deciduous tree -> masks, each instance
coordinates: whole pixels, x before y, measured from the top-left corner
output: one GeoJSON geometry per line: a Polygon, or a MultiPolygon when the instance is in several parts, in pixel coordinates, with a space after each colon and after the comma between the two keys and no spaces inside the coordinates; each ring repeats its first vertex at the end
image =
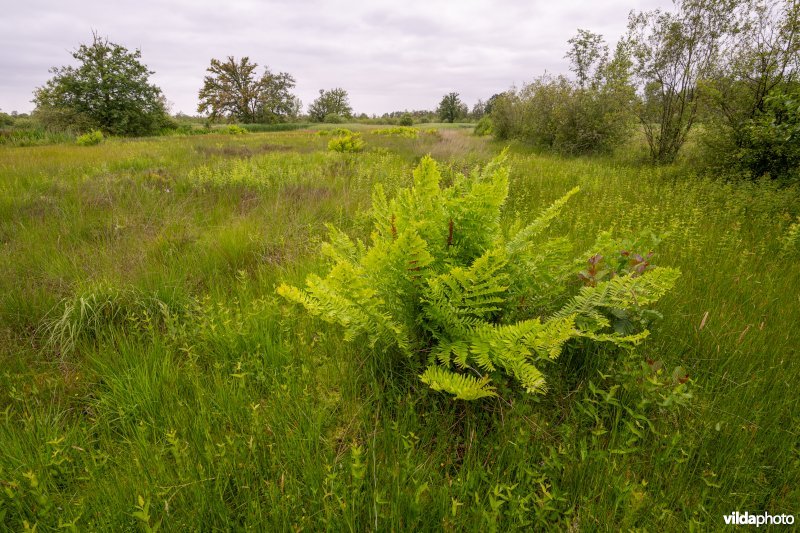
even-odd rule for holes
{"type": "Polygon", "coordinates": [[[85,131],[96,129],[115,135],[145,135],[154,133],[168,123],[165,100],[160,89],[149,81],[149,76],[153,74],[141,61],[141,50],[132,51],[94,33],[92,44],[81,44],[72,55],[79,66],[54,67],[50,72],[54,75],[44,86],[37,89],[33,100],[37,107],[36,114],[47,126],[85,131]]]}
{"type": "Polygon", "coordinates": [[[350,118],[353,112],[349,102],[349,97],[347,91],[341,88],[337,88],[329,90],[319,90],[319,97],[310,104],[308,111],[311,121],[320,122],[326,121],[327,116],[329,121],[333,121],[333,117],[350,118]]]}
{"type": "Polygon", "coordinates": [[[286,72],[272,73],[267,67],[259,78],[256,74],[257,64],[250,61],[246,55],[237,61],[232,55],[224,61],[212,59],[199,94],[200,103],[197,111],[208,114],[212,120],[227,119],[245,123],[265,122],[270,123],[286,121],[297,116],[299,109],[299,101],[291,92],[295,85],[295,79],[286,72]]]}
{"type": "Polygon", "coordinates": [[[454,122],[466,116],[468,112],[468,108],[461,100],[458,93],[452,92],[445,95],[442,99],[437,109],[437,113],[440,119],[444,122],[454,122]]]}

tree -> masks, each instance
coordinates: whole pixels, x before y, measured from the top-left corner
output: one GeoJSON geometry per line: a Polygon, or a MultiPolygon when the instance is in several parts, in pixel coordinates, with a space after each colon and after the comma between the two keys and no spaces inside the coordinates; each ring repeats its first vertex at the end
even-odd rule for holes
{"type": "Polygon", "coordinates": [[[791,113],[780,112],[786,102],[797,102],[798,68],[800,64],[800,3],[795,0],[742,0],[737,11],[730,15],[737,26],[723,42],[715,70],[703,88],[708,106],[705,118],[708,126],[703,135],[707,163],[722,170],[734,169],[743,170],[756,178],[767,171],[774,177],[783,174],[778,168],[788,167],[779,163],[785,159],[786,142],[798,138],[791,135],[779,138],[769,139],[753,133],[770,131],[767,125],[777,127],[791,121],[791,113]],[[751,157],[754,146],[759,146],[757,158],[751,157]]]}
{"type": "Polygon", "coordinates": [[[472,119],[476,120],[480,120],[486,114],[486,102],[480,99],[474,104],[474,105],[470,114],[472,119]]]}
{"type": "Polygon", "coordinates": [[[295,86],[295,80],[290,74],[283,72],[274,75],[266,68],[261,80],[261,92],[258,99],[259,107],[259,121],[268,123],[283,122],[289,119],[294,119],[299,115],[302,108],[302,102],[291,91],[295,86]]]}
{"type": "Polygon", "coordinates": [[[581,29],[579,36],[569,42],[575,44],[580,40],[581,44],[573,49],[573,53],[567,55],[572,61],[572,70],[579,74],[574,82],[563,76],[543,76],[531,83],[524,85],[520,91],[513,90],[491,99],[492,130],[498,139],[519,138],[540,148],[567,154],[609,153],[627,139],[633,122],[631,104],[635,94],[630,82],[630,63],[627,46],[623,43],[617,46],[614,56],[609,60],[606,45],[601,36],[581,29]]]}
{"type": "Polygon", "coordinates": [[[313,122],[333,121],[333,117],[350,118],[353,112],[349,102],[349,97],[347,91],[341,88],[336,88],[327,91],[320,89],[318,98],[309,106],[308,113],[313,122]],[[329,117],[328,121],[325,117],[329,117]]]}
{"type": "Polygon", "coordinates": [[[99,129],[107,133],[117,135],[145,135],[154,133],[168,124],[168,119],[165,100],[160,89],[148,81],[153,72],[140,62],[141,53],[139,49],[132,52],[93,33],[93,42],[89,45],[83,44],[71,55],[79,62],[78,66],[53,67],[50,72],[54,75],[44,86],[36,89],[34,96],[37,116],[48,126],[61,129],[68,128],[84,131],[99,129]]]}
{"type": "Polygon", "coordinates": [[[459,94],[455,92],[451,92],[443,97],[437,109],[437,113],[441,121],[451,123],[466,116],[468,112],[467,106],[460,99],[459,94]]]}
{"type": "Polygon", "coordinates": [[[492,113],[493,107],[497,100],[505,95],[505,93],[495,93],[485,102],[484,107],[484,114],[489,115],[492,113]]]}
{"type": "Polygon", "coordinates": [[[570,48],[565,57],[571,61],[571,70],[575,72],[578,84],[581,88],[585,88],[598,79],[601,68],[607,61],[608,55],[608,47],[601,35],[584,29],[579,29],[578,34],[569,40],[570,48]]]}
{"type": "Polygon", "coordinates": [[[637,112],[649,146],[652,160],[658,163],[672,163],[697,118],[699,100],[698,82],[708,77],[719,52],[720,38],[730,31],[729,17],[737,0],[678,0],[676,12],[653,11],[630,14],[627,36],[633,56],[633,71],[641,102],[637,112]]]}
{"type": "Polygon", "coordinates": [[[299,101],[291,92],[295,85],[295,80],[290,74],[283,72],[273,74],[267,67],[260,78],[256,76],[257,65],[246,56],[237,61],[233,56],[228,56],[227,61],[212,60],[199,95],[200,102],[197,111],[209,114],[212,120],[223,118],[245,123],[265,122],[269,123],[280,122],[296,117],[299,112],[299,101]]]}

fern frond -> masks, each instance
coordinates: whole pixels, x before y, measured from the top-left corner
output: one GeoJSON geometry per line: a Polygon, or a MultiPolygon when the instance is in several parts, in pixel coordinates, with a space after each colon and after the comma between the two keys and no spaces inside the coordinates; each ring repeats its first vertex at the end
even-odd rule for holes
{"type": "Polygon", "coordinates": [[[574,315],[588,320],[583,321],[588,324],[588,330],[597,331],[608,326],[610,322],[603,316],[603,311],[614,309],[639,308],[656,302],[672,288],[680,275],[680,271],[672,268],[657,267],[647,271],[640,275],[633,273],[622,276],[618,276],[593,286],[582,287],[578,295],[574,297],[561,310],[554,314],[552,318],[563,318],[570,315],[574,315]]]}
{"type": "Polygon", "coordinates": [[[530,245],[531,241],[545,230],[553,220],[559,215],[563,208],[572,196],[579,192],[579,187],[575,187],[569,191],[563,196],[548,207],[533,221],[511,238],[507,244],[507,249],[509,256],[513,256],[525,248],[530,245]]]}
{"type": "Polygon", "coordinates": [[[328,257],[334,262],[341,262],[345,261],[353,263],[357,262],[359,257],[359,249],[349,236],[331,224],[326,224],[329,235],[329,241],[322,244],[321,249],[322,254],[328,257]]]}
{"type": "Polygon", "coordinates": [[[450,394],[454,395],[454,399],[471,400],[481,399],[480,398],[497,396],[494,387],[490,386],[488,376],[477,378],[471,375],[455,373],[439,366],[432,365],[428,367],[420,377],[423,382],[430,386],[433,390],[446,392],[450,394]]]}

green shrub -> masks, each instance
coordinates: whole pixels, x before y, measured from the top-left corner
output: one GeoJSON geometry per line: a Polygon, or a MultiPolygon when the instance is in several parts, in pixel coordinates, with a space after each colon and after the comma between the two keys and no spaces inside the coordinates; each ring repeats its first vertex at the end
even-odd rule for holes
{"type": "Polygon", "coordinates": [[[219,133],[227,134],[232,135],[242,135],[248,133],[248,130],[238,125],[231,124],[224,127],[219,130],[219,133]]]}
{"type": "Polygon", "coordinates": [[[417,138],[419,134],[419,130],[416,128],[404,126],[397,126],[399,127],[386,128],[373,130],[371,133],[378,135],[397,136],[408,138],[417,138]]]}
{"type": "Polygon", "coordinates": [[[0,128],[13,125],[14,123],[14,117],[6,113],[2,112],[0,112],[0,128]]]}
{"type": "Polygon", "coordinates": [[[628,138],[633,123],[629,104],[634,95],[628,86],[612,84],[589,88],[581,88],[563,77],[543,76],[518,91],[508,91],[496,100],[492,107],[493,134],[499,139],[519,139],[540,148],[568,155],[610,152],[628,138]]]}
{"type": "Polygon", "coordinates": [[[478,136],[484,136],[493,134],[493,122],[489,116],[483,116],[478,122],[475,127],[474,134],[478,136]]]}
{"type": "Polygon", "coordinates": [[[800,87],[792,90],[774,90],[764,101],[764,110],[746,124],[741,135],[739,151],[735,153],[736,165],[746,171],[753,177],[769,176],[773,178],[787,179],[800,177],[800,87]]]}
{"type": "Polygon", "coordinates": [[[76,139],[76,143],[80,146],[91,146],[100,144],[103,141],[104,137],[101,131],[97,130],[94,130],[82,135],[81,135],[76,139]]]}
{"type": "Polygon", "coordinates": [[[361,133],[351,133],[331,139],[328,144],[328,149],[332,151],[341,152],[359,152],[363,150],[365,146],[365,144],[361,137],[361,133]]]}
{"type": "MultiPolygon", "coordinates": [[[[576,339],[631,348],[648,336],[645,328],[653,312],[646,309],[672,288],[680,272],[674,269],[652,267],[647,258],[626,252],[617,259],[605,260],[602,254],[592,253],[586,269],[579,273],[575,260],[567,254],[571,245],[563,238],[546,239],[541,236],[577,189],[573,189],[525,227],[519,224],[505,230],[501,225],[501,209],[508,195],[509,171],[502,156],[468,177],[457,174],[451,186],[442,188],[438,164],[426,156],[414,172],[414,185],[388,200],[380,183],[373,192],[371,245],[353,240],[331,225],[329,242],[323,246],[323,253],[330,259],[331,269],[325,277],[308,276],[305,290],[281,284],[277,292],[288,300],[301,304],[311,314],[341,326],[347,342],[365,336],[375,354],[399,353],[411,359],[417,368],[426,367],[420,378],[432,388],[468,400],[497,395],[493,382],[516,381],[527,393],[543,393],[547,387],[540,367],[556,360],[567,342],[576,339]]],[[[607,232],[597,244],[599,250],[615,250],[607,232]]]]}
{"type": "Polygon", "coordinates": [[[341,128],[327,129],[322,129],[317,132],[317,135],[324,136],[330,135],[339,136],[343,136],[350,135],[354,132],[348,129],[339,127],[341,128]]]}
{"type": "Polygon", "coordinates": [[[323,122],[328,123],[335,124],[344,123],[346,119],[340,115],[333,113],[329,113],[324,116],[323,122]]]}
{"type": "Polygon", "coordinates": [[[413,122],[413,117],[408,113],[404,113],[401,117],[399,121],[399,125],[402,126],[412,126],[414,121],[413,122]]]}

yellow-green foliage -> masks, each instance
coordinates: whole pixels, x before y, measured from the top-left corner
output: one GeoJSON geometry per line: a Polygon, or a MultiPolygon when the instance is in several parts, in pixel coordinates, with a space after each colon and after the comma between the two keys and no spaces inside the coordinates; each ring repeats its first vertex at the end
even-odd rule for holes
{"type": "Polygon", "coordinates": [[[218,131],[221,133],[231,135],[243,135],[249,133],[246,129],[240,126],[232,124],[224,127],[218,131]]]}
{"type": "Polygon", "coordinates": [[[480,119],[476,125],[474,130],[474,134],[478,136],[484,136],[493,134],[493,124],[491,118],[487,116],[485,116],[480,119]]]}
{"type": "Polygon", "coordinates": [[[385,128],[372,131],[373,134],[377,135],[396,136],[415,139],[419,136],[419,129],[413,127],[399,126],[400,127],[385,128]]]}
{"type": "MultiPolygon", "coordinates": [[[[330,240],[322,249],[332,267],[326,277],[308,276],[305,290],[281,284],[279,294],[304,306],[311,314],[342,326],[347,341],[364,335],[374,350],[396,350],[413,359],[425,358],[427,367],[420,379],[433,388],[467,400],[496,395],[493,380],[504,377],[512,379],[528,393],[543,393],[547,387],[540,366],[558,358],[565,343],[574,337],[613,343],[621,347],[633,347],[646,337],[644,310],[672,288],[679,274],[675,269],[651,267],[643,258],[632,269],[620,268],[607,278],[592,267],[584,288],[563,303],[569,280],[579,280],[574,258],[564,254],[564,239],[543,239],[543,233],[578,189],[574,188],[527,226],[504,231],[500,222],[501,209],[508,195],[509,171],[504,154],[470,176],[456,175],[451,186],[442,188],[439,168],[433,159],[425,156],[414,172],[414,184],[389,201],[379,183],[373,192],[371,245],[355,241],[331,225],[330,240]],[[616,326],[620,316],[625,316],[627,331],[616,326]],[[538,299],[535,313],[523,302],[538,299]],[[549,301],[541,301],[541,294],[553,295],[549,301]]],[[[591,266],[596,267],[601,260],[594,254],[591,266]]]]}
{"type": "Polygon", "coordinates": [[[105,139],[101,131],[97,130],[92,131],[87,133],[79,136],[76,140],[76,144],[80,146],[91,146],[99,144],[105,139]]]}
{"type": "Polygon", "coordinates": [[[783,251],[788,254],[800,252],[800,217],[798,217],[796,221],[790,225],[785,236],[782,238],[783,246],[783,251]]]}
{"type": "Polygon", "coordinates": [[[331,139],[328,144],[328,148],[330,151],[343,152],[359,152],[363,150],[365,146],[365,144],[361,137],[361,133],[352,133],[351,133],[331,139]]]}
{"type": "Polygon", "coordinates": [[[338,127],[339,128],[327,129],[322,129],[317,132],[317,135],[322,136],[332,135],[336,136],[340,136],[349,135],[353,133],[352,131],[346,128],[338,127]]]}

